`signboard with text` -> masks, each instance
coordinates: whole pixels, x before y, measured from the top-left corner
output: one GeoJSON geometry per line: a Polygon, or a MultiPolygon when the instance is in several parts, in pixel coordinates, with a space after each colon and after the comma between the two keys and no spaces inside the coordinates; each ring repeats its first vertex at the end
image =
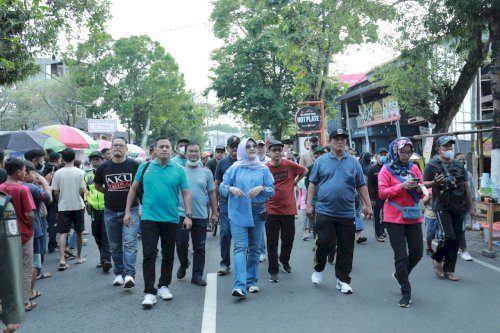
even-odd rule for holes
{"type": "Polygon", "coordinates": [[[360,123],[360,127],[366,127],[389,122],[398,121],[400,118],[400,112],[398,102],[394,97],[388,95],[388,97],[364,104],[358,105],[359,112],[361,119],[360,123]]]}
{"type": "Polygon", "coordinates": [[[117,120],[115,119],[88,119],[88,130],[87,128],[88,133],[113,133],[117,131],[117,120]]]}
{"type": "Polygon", "coordinates": [[[316,107],[310,106],[301,107],[297,112],[295,116],[295,122],[298,128],[302,132],[308,132],[319,131],[321,124],[321,114],[320,110],[316,107]]]}

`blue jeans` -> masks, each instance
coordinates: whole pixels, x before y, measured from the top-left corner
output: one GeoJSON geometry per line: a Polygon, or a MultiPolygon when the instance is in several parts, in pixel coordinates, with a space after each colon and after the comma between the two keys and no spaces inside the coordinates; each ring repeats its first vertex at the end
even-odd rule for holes
{"type": "Polygon", "coordinates": [[[232,237],[231,232],[231,228],[229,219],[228,214],[228,203],[224,201],[219,201],[220,213],[219,219],[220,225],[220,247],[221,259],[220,266],[230,267],[230,255],[231,239],[232,237]]]}
{"type": "Polygon", "coordinates": [[[259,252],[260,250],[260,254],[265,255],[267,254],[266,246],[265,231],[263,231],[262,240],[261,242],[259,252]]]}
{"type": "Polygon", "coordinates": [[[362,208],[362,202],[359,195],[356,198],[357,203],[358,207],[356,209],[355,216],[356,232],[360,232],[360,231],[364,230],[364,224],[363,220],[361,216],[362,208]]]}
{"type": "Polygon", "coordinates": [[[130,276],[135,277],[135,271],[137,252],[137,236],[140,231],[140,222],[138,210],[138,206],[131,209],[131,223],[129,227],[124,226],[123,221],[125,213],[124,211],[113,211],[105,208],[104,217],[106,231],[108,238],[111,255],[114,263],[114,274],[117,275],[130,276]]]}
{"type": "Polygon", "coordinates": [[[243,227],[231,222],[231,229],[233,237],[234,247],[233,251],[234,263],[234,289],[241,289],[245,294],[247,289],[252,286],[256,286],[259,278],[259,266],[260,246],[262,241],[262,237],[265,224],[265,220],[260,219],[259,215],[264,209],[264,204],[253,207],[252,208],[254,227],[243,227]]]}
{"type": "Polygon", "coordinates": [[[202,219],[192,218],[192,227],[190,231],[183,228],[184,217],[180,217],[180,220],[177,226],[176,243],[177,253],[181,266],[185,267],[189,266],[188,254],[189,242],[189,233],[191,237],[193,249],[193,264],[192,281],[200,281],[203,277],[205,262],[205,248],[208,219],[202,219]]]}
{"type": "Polygon", "coordinates": [[[426,240],[428,241],[432,241],[433,239],[437,239],[438,241],[442,241],[444,237],[443,232],[436,220],[435,218],[431,218],[425,215],[424,220],[426,235],[426,240]]]}
{"type": "Polygon", "coordinates": [[[72,231],[71,237],[69,237],[68,243],[68,247],[72,249],[74,249],[76,248],[77,240],[77,236],[76,232],[72,231]]]}

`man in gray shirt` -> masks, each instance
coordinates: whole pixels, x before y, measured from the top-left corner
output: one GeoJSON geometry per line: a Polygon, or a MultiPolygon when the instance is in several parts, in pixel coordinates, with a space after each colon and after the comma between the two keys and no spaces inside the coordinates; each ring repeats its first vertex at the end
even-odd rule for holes
{"type": "Polygon", "coordinates": [[[189,143],[186,147],[187,164],[185,170],[188,181],[191,194],[192,208],[192,228],[189,230],[183,228],[183,221],[186,215],[184,206],[183,197],[179,193],[179,210],[180,222],[178,225],[176,241],[177,253],[180,263],[181,264],[177,272],[177,279],[185,278],[186,270],[189,266],[188,254],[189,238],[190,232],[194,251],[193,258],[193,270],[191,279],[191,283],[200,286],[206,286],[206,282],[203,278],[203,274],[205,262],[205,252],[206,232],[208,220],[207,199],[208,198],[212,208],[211,219],[215,221],[218,219],[217,206],[213,176],[210,170],[204,167],[200,166],[200,161],[201,149],[199,144],[195,143],[189,143]]]}

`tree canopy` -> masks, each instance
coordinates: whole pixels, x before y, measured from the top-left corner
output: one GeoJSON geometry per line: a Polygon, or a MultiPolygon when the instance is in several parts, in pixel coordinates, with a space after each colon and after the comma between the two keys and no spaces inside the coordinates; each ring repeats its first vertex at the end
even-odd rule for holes
{"type": "Polygon", "coordinates": [[[47,55],[52,56],[60,51],[59,38],[63,36],[73,40],[82,32],[96,33],[104,30],[104,26],[109,16],[109,0],[88,0],[84,1],[78,0],[52,1],[26,0],[0,0],[0,85],[12,84],[36,73],[39,69],[34,60],[35,56],[47,55]]]}

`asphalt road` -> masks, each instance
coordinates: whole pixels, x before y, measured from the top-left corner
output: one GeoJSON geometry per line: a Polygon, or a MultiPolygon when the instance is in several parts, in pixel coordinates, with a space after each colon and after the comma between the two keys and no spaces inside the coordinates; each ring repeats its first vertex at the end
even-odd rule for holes
{"type": "MultiPolygon", "coordinates": [[[[346,296],[335,289],[334,265],[327,265],[322,285],[313,286],[310,279],[312,271],[312,241],[301,241],[301,222],[296,219],[296,235],[291,263],[292,274],[280,273],[280,283],[268,283],[267,261],[260,265],[260,294],[249,294],[245,300],[238,300],[231,296],[233,274],[221,277],[211,274],[207,288],[190,285],[190,270],[183,280],[176,280],[177,259],[174,268],[174,278],[170,288],[175,298],[168,302],[160,300],[152,310],[143,310],[141,304],[143,296],[142,255],[139,249],[136,281],[138,285],[131,291],[111,285],[114,276],[94,268],[98,261],[98,251],[91,235],[87,235],[88,244],[83,251],[88,260],[84,265],[75,265],[73,261],[68,261],[70,268],[62,273],[57,271],[57,253],[47,254],[44,270],[52,272],[53,277],[39,281],[36,287],[43,295],[36,300],[38,307],[27,314],[20,332],[79,332],[216,332],[409,332],[500,332],[500,321],[497,316],[500,293],[500,267],[498,259],[486,259],[473,251],[474,262],[458,261],[456,274],[461,278],[458,282],[437,279],[434,275],[429,257],[424,256],[411,275],[413,294],[411,307],[405,310],[397,305],[400,295],[398,283],[392,278],[393,266],[392,251],[388,242],[380,243],[375,241],[371,225],[367,225],[365,232],[369,242],[356,246],[351,283],[354,293],[346,296]]],[[[207,233],[206,273],[216,273],[219,262],[219,238],[207,233]]],[[[161,261],[157,260],[157,275],[161,261]]]]}

